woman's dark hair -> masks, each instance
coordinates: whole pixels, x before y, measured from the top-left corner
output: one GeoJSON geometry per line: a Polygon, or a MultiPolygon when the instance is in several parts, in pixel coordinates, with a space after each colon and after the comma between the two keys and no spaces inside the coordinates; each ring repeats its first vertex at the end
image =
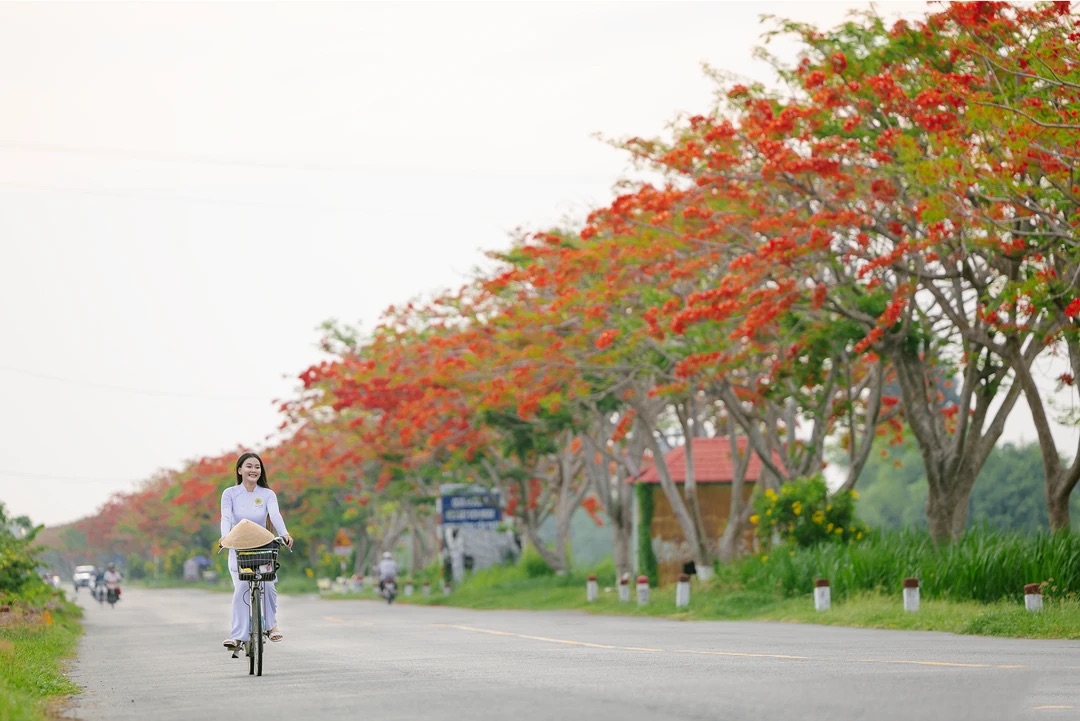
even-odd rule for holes
{"type": "Polygon", "coordinates": [[[256,459],[260,464],[260,476],[257,482],[257,485],[265,488],[269,488],[266,473],[265,465],[260,457],[256,453],[250,452],[246,452],[241,455],[236,462],[236,485],[240,485],[243,481],[240,477],[240,470],[243,464],[247,459],[252,458],[256,459]]]}

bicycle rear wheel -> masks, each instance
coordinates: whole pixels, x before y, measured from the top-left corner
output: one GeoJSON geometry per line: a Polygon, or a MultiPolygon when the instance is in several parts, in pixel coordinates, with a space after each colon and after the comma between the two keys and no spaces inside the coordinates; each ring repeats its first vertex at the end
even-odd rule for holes
{"type": "Polygon", "coordinates": [[[258,644],[261,633],[261,595],[257,584],[252,582],[249,609],[249,638],[247,644],[247,654],[249,662],[249,675],[254,675],[256,671],[257,655],[258,657],[259,672],[261,676],[261,644],[258,644]]]}

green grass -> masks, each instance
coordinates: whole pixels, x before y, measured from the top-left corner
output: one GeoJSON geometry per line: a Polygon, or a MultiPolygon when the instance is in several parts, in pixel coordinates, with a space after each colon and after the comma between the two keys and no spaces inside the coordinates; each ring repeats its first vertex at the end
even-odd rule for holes
{"type": "Polygon", "coordinates": [[[74,656],[78,639],[82,633],[79,608],[67,602],[58,602],[45,614],[31,612],[24,616],[17,605],[14,612],[3,615],[23,617],[5,620],[0,626],[0,721],[43,721],[47,716],[50,703],[56,703],[65,697],[79,692],[79,688],[63,675],[62,668],[64,660],[74,656]]]}
{"type": "Polygon", "coordinates": [[[650,604],[639,607],[633,587],[630,602],[620,602],[615,587],[615,572],[609,561],[592,571],[600,580],[600,594],[596,602],[586,603],[586,570],[558,576],[527,554],[519,565],[489,568],[473,573],[447,597],[436,585],[429,596],[401,597],[401,602],[485,609],[577,609],[595,613],[660,616],[684,620],[764,620],[1011,637],[1080,639],[1080,580],[1074,570],[1080,567],[1080,535],[1018,535],[976,529],[954,544],[935,547],[926,536],[907,532],[876,535],[857,545],[831,544],[803,549],[781,548],[719,568],[716,577],[708,583],[693,582],[690,608],[675,609],[675,585],[650,589],[650,604]],[[908,576],[920,579],[921,609],[916,612],[903,611],[901,583],[908,576]],[[812,590],[815,577],[831,580],[832,609],[824,612],[814,610],[812,590]],[[1028,583],[1042,583],[1044,610],[1039,614],[1024,609],[1023,586],[1028,583]]]}
{"type": "Polygon", "coordinates": [[[989,603],[1004,600],[1022,601],[1024,584],[1045,583],[1044,591],[1059,596],[1080,595],[1080,534],[1033,534],[1003,533],[988,529],[974,529],[952,544],[934,545],[925,533],[910,531],[874,534],[862,543],[848,545],[836,543],[801,549],[780,548],[720,569],[720,575],[729,586],[774,590],[787,597],[799,595],[812,588],[814,578],[829,578],[835,597],[870,590],[886,591],[900,588],[904,577],[918,577],[923,599],[963,601],[972,600],[989,603]]]}
{"type": "Polygon", "coordinates": [[[620,602],[615,591],[601,592],[596,602],[586,603],[584,580],[572,577],[552,579],[508,579],[506,584],[492,583],[490,577],[474,584],[471,579],[446,596],[435,589],[429,597],[418,595],[399,599],[404,603],[485,609],[582,610],[590,613],[664,617],[680,620],[749,620],[790,622],[886,629],[940,631],[960,634],[1031,638],[1080,639],[1080,601],[1073,599],[1045,599],[1042,613],[1027,612],[1022,602],[1001,601],[990,603],[944,600],[923,600],[917,612],[905,612],[899,591],[891,596],[877,592],[862,592],[849,598],[834,600],[829,611],[815,611],[812,596],[786,598],[757,591],[724,592],[710,585],[693,583],[690,607],[676,610],[674,587],[651,588],[649,604],[639,607],[633,590],[630,602],[620,602]]]}
{"type": "MultiPolygon", "coordinates": [[[[133,587],[153,589],[174,589],[178,588],[207,590],[211,591],[233,593],[233,584],[230,576],[226,576],[214,582],[201,581],[187,581],[177,578],[162,578],[154,579],[150,578],[128,581],[127,584],[133,587]]],[[[277,586],[279,592],[285,594],[296,594],[317,593],[318,589],[315,581],[306,577],[301,573],[279,574],[277,586]]]]}
{"type": "Polygon", "coordinates": [[[760,620],[782,621],[886,629],[938,631],[960,634],[1028,638],[1080,639],[1080,602],[1074,599],[1046,601],[1042,613],[1033,613],[1026,610],[1023,604],[1006,601],[987,603],[940,600],[922,601],[918,611],[906,612],[899,598],[870,592],[857,595],[820,612],[814,610],[812,599],[788,599],[758,616],[760,620]]]}

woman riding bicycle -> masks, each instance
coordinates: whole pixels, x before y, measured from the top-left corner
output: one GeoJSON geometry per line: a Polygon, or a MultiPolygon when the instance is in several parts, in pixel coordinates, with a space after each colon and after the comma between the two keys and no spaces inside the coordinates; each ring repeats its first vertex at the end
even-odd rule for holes
{"type": "MultiPolygon", "coordinates": [[[[223,538],[239,523],[245,519],[265,528],[268,517],[277,533],[288,547],[292,549],[293,539],[288,533],[279,509],[276,495],[269,487],[265,470],[260,457],[256,453],[248,452],[241,455],[236,462],[236,484],[223,492],[221,499],[221,532],[223,538]]],[[[229,566],[234,585],[231,613],[231,635],[222,643],[228,650],[236,650],[249,634],[249,614],[247,606],[248,582],[239,579],[235,549],[230,549],[229,566]]],[[[277,601],[276,582],[270,581],[265,584],[265,614],[269,640],[275,642],[283,640],[283,636],[277,626],[277,601]]]]}

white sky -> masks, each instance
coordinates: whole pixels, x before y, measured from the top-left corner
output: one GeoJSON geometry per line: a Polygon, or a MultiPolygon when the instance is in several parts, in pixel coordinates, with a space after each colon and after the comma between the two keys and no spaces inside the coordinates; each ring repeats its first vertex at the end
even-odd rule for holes
{"type": "MultiPolygon", "coordinates": [[[[160,469],[265,440],[281,421],[271,401],[292,396],[295,375],[319,358],[317,325],[331,317],[370,328],[385,307],[463,283],[487,250],[505,248],[514,227],[538,228],[608,202],[613,183],[630,172],[626,156],[593,136],[658,135],[678,113],[708,111],[713,89],[700,64],[770,81],[769,68],[751,58],[764,12],[834,26],[859,2],[229,3],[0,3],[0,240],[0,498],[10,514],[53,525],[93,514],[112,492],[128,491],[160,469]]],[[[887,16],[920,12],[923,2],[877,3],[887,16]]]]}

